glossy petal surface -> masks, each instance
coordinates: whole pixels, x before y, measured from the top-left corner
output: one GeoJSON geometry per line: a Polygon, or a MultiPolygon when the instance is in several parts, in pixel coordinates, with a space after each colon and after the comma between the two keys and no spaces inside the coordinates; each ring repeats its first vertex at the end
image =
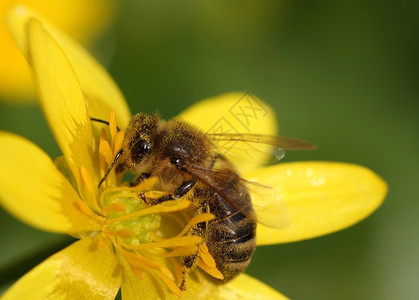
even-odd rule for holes
{"type": "Polygon", "coordinates": [[[105,299],[114,299],[118,291],[120,284],[119,268],[110,246],[98,248],[97,239],[87,238],[78,241],[61,251],[55,254],[33,269],[13,285],[2,297],[3,300],[16,299],[29,299],[33,300],[54,299],[95,299],[100,300],[105,299]]]}
{"type": "Polygon", "coordinates": [[[141,279],[132,272],[127,264],[124,270],[124,279],[122,283],[121,290],[122,299],[126,300],[145,299],[166,299],[175,296],[166,289],[162,288],[157,284],[155,284],[157,278],[152,278],[149,273],[145,272],[142,274],[141,279]],[[155,280],[153,284],[153,279],[155,280]]]}
{"type": "Polygon", "coordinates": [[[223,295],[223,299],[250,299],[257,299],[264,300],[262,299],[282,300],[289,299],[272,288],[252,277],[245,274],[241,274],[241,275],[234,279],[230,282],[220,287],[220,294],[223,295]]]}
{"type": "MultiPolygon", "coordinates": [[[[79,185],[80,181],[79,167],[83,166],[91,176],[98,176],[94,170],[92,158],[93,156],[93,136],[85,102],[78,80],[69,62],[59,46],[44,28],[39,21],[32,19],[28,24],[28,45],[31,64],[34,71],[41,103],[45,114],[55,137],[79,185]]],[[[98,178],[93,178],[94,182],[97,182],[98,178]]]]}
{"type": "MultiPolygon", "coordinates": [[[[187,289],[182,292],[182,299],[225,300],[251,300],[266,299],[281,300],[288,299],[280,293],[272,288],[254,278],[243,273],[233,280],[226,284],[218,284],[214,279],[209,280],[209,277],[201,272],[195,272],[187,278],[187,289]]],[[[162,283],[160,279],[147,273],[143,273],[141,279],[137,278],[130,270],[125,276],[122,285],[122,300],[141,299],[178,299],[180,298],[168,291],[167,287],[162,283]]]]}
{"type": "Polygon", "coordinates": [[[274,229],[259,225],[257,231],[258,245],[292,242],[320,236],[346,228],[358,222],[368,216],[382,203],[387,191],[387,185],[382,179],[370,170],[364,167],[351,164],[327,162],[299,162],[295,163],[285,163],[260,169],[246,174],[245,178],[266,184],[279,189],[282,199],[288,208],[291,224],[287,229],[274,229]]]}
{"type": "Polygon", "coordinates": [[[66,233],[99,230],[99,224],[78,209],[83,204],[76,192],[63,175],[58,171],[48,155],[35,145],[23,138],[13,134],[0,132],[0,144],[3,145],[0,150],[0,201],[3,207],[16,217],[26,223],[43,230],[66,233]]]}
{"type": "Polygon", "coordinates": [[[273,299],[277,300],[288,299],[272,288],[254,278],[251,277],[243,273],[228,283],[223,285],[218,284],[214,281],[206,279],[209,278],[201,274],[198,275],[199,281],[193,278],[189,278],[188,288],[183,295],[186,299],[195,299],[199,297],[199,299],[216,299],[235,300],[246,299],[251,300],[256,299],[273,299]]]}

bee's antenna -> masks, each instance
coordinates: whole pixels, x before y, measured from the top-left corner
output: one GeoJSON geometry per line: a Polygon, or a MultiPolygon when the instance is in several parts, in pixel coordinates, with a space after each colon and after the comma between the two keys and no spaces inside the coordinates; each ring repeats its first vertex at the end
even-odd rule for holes
{"type": "MultiPolygon", "coordinates": [[[[104,120],[91,117],[90,116],[90,120],[93,121],[105,124],[109,126],[109,122],[104,120]]],[[[120,129],[120,128],[117,126],[116,128],[119,133],[120,129]]]]}
{"type": "Polygon", "coordinates": [[[123,149],[122,149],[118,151],[112,163],[107,170],[105,174],[100,181],[98,185],[98,188],[100,188],[101,184],[105,181],[111,171],[117,162],[122,153],[123,153],[123,149]]]}

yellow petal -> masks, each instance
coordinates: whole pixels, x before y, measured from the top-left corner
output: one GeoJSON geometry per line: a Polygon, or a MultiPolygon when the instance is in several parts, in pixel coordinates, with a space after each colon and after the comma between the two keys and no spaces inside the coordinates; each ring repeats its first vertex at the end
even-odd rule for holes
{"type": "Polygon", "coordinates": [[[203,100],[190,107],[184,111],[178,116],[184,120],[194,124],[206,132],[235,133],[255,133],[272,135],[277,133],[276,118],[272,109],[264,102],[249,93],[232,92],[203,100]]]}
{"type": "Polygon", "coordinates": [[[147,299],[166,299],[173,296],[171,292],[166,289],[159,289],[155,282],[153,284],[153,279],[148,272],[143,272],[141,275],[141,279],[136,275],[132,271],[128,264],[122,256],[117,257],[123,266],[124,278],[121,285],[121,293],[122,299],[126,300],[147,299]]]}
{"type": "Polygon", "coordinates": [[[79,184],[81,184],[79,170],[80,165],[86,168],[91,176],[96,176],[93,181],[97,182],[99,175],[94,169],[92,160],[97,157],[93,157],[93,136],[84,98],[77,79],[70,64],[58,45],[44,29],[41,23],[33,18],[28,24],[28,44],[30,60],[35,76],[42,106],[50,126],[57,141],[71,169],[79,184]]]}
{"type": "Polygon", "coordinates": [[[41,229],[54,232],[73,233],[98,230],[100,228],[96,218],[90,217],[81,210],[83,204],[72,186],[57,169],[49,157],[39,148],[27,140],[14,134],[0,132],[0,202],[5,209],[24,222],[41,229]]]}
{"type": "Polygon", "coordinates": [[[213,279],[209,280],[207,276],[198,273],[197,276],[189,276],[187,283],[187,290],[181,295],[185,299],[212,299],[247,300],[261,299],[283,300],[287,298],[272,288],[257,280],[243,273],[231,281],[226,284],[218,284],[213,279]]]}
{"type": "Polygon", "coordinates": [[[29,299],[33,300],[40,299],[114,299],[120,286],[120,271],[111,246],[99,247],[98,238],[83,238],[61,251],[52,256],[29,272],[12,286],[3,296],[1,300],[18,299],[29,299]]]}
{"type": "Polygon", "coordinates": [[[387,185],[382,179],[370,170],[364,167],[352,164],[329,162],[298,162],[296,163],[285,163],[259,169],[248,173],[245,177],[274,187],[280,190],[283,199],[288,209],[291,225],[284,229],[274,229],[259,225],[257,229],[257,241],[259,245],[266,244],[283,243],[311,238],[334,232],[348,227],[360,221],[369,215],[380,206],[387,192],[387,185]]]}
{"type": "Polygon", "coordinates": [[[22,98],[28,101],[33,96],[34,92],[32,80],[29,71],[28,64],[11,38],[4,25],[4,14],[11,5],[10,1],[4,1],[0,1],[0,14],[2,22],[0,22],[0,39],[1,43],[0,52],[0,96],[1,100],[5,100],[16,101],[16,99],[22,98]]]}
{"type": "MultiPolygon", "coordinates": [[[[218,300],[216,299],[234,300],[272,299],[283,300],[287,298],[275,290],[261,282],[243,273],[231,281],[226,284],[222,284],[199,271],[189,275],[186,279],[186,290],[182,291],[181,298],[186,299],[218,300]]],[[[170,292],[165,284],[157,277],[146,272],[142,273],[140,279],[130,270],[126,268],[121,291],[123,300],[132,299],[180,299],[175,294],[170,292]]]]}
{"type": "Polygon", "coordinates": [[[261,282],[260,281],[245,274],[241,274],[230,282],[223,286],[221,286],[221,290],[220,294],[224,295],[225,299],[261,299],[259,300],[267,299],[271,299],[284,300],[288,298],[281,294],[277,291],[261,282]]]}
{"type": "MultiPolygon", "coordinates": [[[[201,299],[206,300],[213,299],[250,299],[273,299],[282,300],[287,298],[275,290],[261,282],[243,273],[231,281],[226,284],[222,284],[196,268],[196,271],[191,272],[186,278],[186,290],[181,292],[181,299],[201,299]]],[[[170,292],[168,288],[159,277],[151,272],[142,272],[139,277],[132,271],[126,262],[122,257],[118,256],[120,262],[124,268],[124,273],[121,291],[123,300],[136,299],[180,299],[175,293],[170,292]]]]}
{"type": "MultiPolygon", "coordinates": [[[[272,135],[276,135],[278,130],[274,111],[263,101],[248,93],[233,92],[206,99],[190,107],[179,115],[180,118],[197,126],[205,132],[212,133],[234,133],[246,133],[272,135]]],[[[266,154],[253,152],[249,158],[249,150],[244,143],[230,142],[215,142],[216,146],[219,148],[220,152],[229,156],[233,162],[237,162],[236,167],[242,172],[249,170],[259,165],[263,164],[266,158],[266,154]]]]}
{"type": "Polygon", "coordinates": [[[165,299],[172,296],[170,292],[166,290],[164,292],[159,290],[154,284],[149,274],[147,273],[142,274],[141,279],[134,274],[130,269],[129,271],[125,272],[124,280],[121,287],[121,291],[122,299],[126,300],[145,299],[165,299]]]}
{"type": "Polygon", "coordinates": [[[126,127],[131,116],[128,106],[120,90],[104,68],[84,49],[72,39],[64,34],[44,19],[38,14],[26,7],[21,5],[17,5],[11,10],[7,16],[7,21],[9,29],[20,48],[23,53],[27,56],[29,52],[26,41],[27,37],[26,27],[30,19],[34,18],[38,19],[51,37],[67,58],[75,73],[87,102],[89,116],[105,120],[108,120],[110,109],[114,108],[117,113],[118,120],[121,127],[126,127]]]}
{"type": "MultiPolygon", "coordinates": [[[[66,32],[87,46],[91,46],[95,39],[108,29],[115,16],[115,0],[62,0],[58,1],[52,0],[2,0],[0,3],[0,13],[2,21],[6,11],[12,6],[18,3],[30,5],[45,16],[53,23],[66,32]]],[[[4,25],[0,22],[0,93],[2,100],[13,102],[33,102],[34,92],[32,81],[29,73],[29,69],[26,61],[10,37],[4,25]]]]}

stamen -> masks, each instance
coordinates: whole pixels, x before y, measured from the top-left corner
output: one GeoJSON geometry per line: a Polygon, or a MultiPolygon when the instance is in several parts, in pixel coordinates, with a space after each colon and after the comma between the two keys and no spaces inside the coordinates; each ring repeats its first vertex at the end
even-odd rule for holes
{"type": "Polygon", "coordinates": [[[121,253],[127,260],[130,264],[133,267],[140,270],[145,270],[148,268],[157,269],[162,267],[162,264],[154,259],[146,258],[141,255],[137,253],[131,253],[120,247],[118,247],[118,249],[121,253]]]}
{"type": "Polygon", "coordinates": [[[197,262],[198,267],[200,268],[208,274],[215,278],[222,280],[224,279],[224,277],[222,273],[216,268],[212,268],[207,265],[202,261],[204,260],[198,259],[197,262]]]}
{"type": "Polygon", "coordinates": [[[125,242],[120,241],[124,247],[128,249],[137,250],[155,248],[168,248],[186,246],[190,246],[200,244],[202,240],[202,238],[198,236],[182,236],[164,240],[159,242],[154,242],[137,245],[130,245],[123,243],[125,242]]]}
{"type": "MultiPolygon", "coordinates": [[[[107,140],[102,140],[101,138],[99,145],[99,152],[100,154],[104,159],[108,166],[112,163],[113,158],[112,155],[112,151],[110,146],[107,140]]],[[[106,171],[106,170],[107,169],[103,170],[106,171]]]]}
{"type": "Polygon", "coordinates": [[[207,247],[205,244],[201,244],[198,251],[198,256],[197,265],[203,270],[210,275],[216,278],[221,280],[225,278],[224,277],[222,273],[217,269],[215,262],[213,258],[209,252],[207,247]]]}
{"type": "Polygon", "coordinates": [[[177,279],[178,284],[177,285],[178,287],[181,282],[183,278],[183,267],[180,263],[179,260],[173,258],[169,258],[169,260],[172,265],[174,270],[175,276],[177,279]]]}
{"type": "Polygon", "coordinates": [[[116,118],[115,110],[113,109],[112,108],[110,112],[109,123],[109,128],[111,136],[111,140],[114,141],[117,133],[116,118]]]}
{"type": "Polygon", "coordinates": [[[111,219],[108,220],[109,223],[112,223],[130,219],[151,214],[157,214],[162,213],[173,212],[183,210],[187,208],[192,204],[189,200],[181,200],[183,201],[179,202],[176,200],[172,200],[170,201],[166,201],[165,203],[166,205],[161,204],[152,206],[132,213],[119,217],[111,219]],[[173,206],[165,206],[168,205],[172,205],[173,204],[175,205],[173,206]]]}
{"type": "Polygon", "coordinates": [[[103,127],[100,132],[99,149],[99,159],[100,177],[102,178],[104,175],[109,164],[108,160],[111,160],[112,152],[110,148],[109,144],[107,140],[107,136],[105,131],[103,127]]]}
{"type": "Polygon", "coordinates": [[[132,237],[134,236],[134,232],[133,234],[132,230],[126,229],[119,229],[121,230],[111,231],[105,230],[102,232],[108,233],[106,234],[113,235],[119,237],[123,239],[127,239],[132,237]]]}
{"type": "Polygon", "coordinates": [[[97,212],[101,211],[100,210],[100,209],[97,202],[96,195],[96,190],[94,186],[90,175],[85,167],[81,166],[79,169],[82,181],[80,189],[81,193],[84,197],[83,196],[83,200],[87,202],[91,208],[97,212]]]}
{"type": "Polygon", "coordinates": [[[191,227],[199,223],[208,221],[214,219],[215,217],[213,214],[209,213],[203,213],[195,216],[191,219],[183,229],[177,236],[181,236],[185,234],[191,227]]]}
{"type": "Polygon", "coordinates": [[[138,193],[143,193],[146,198],[151,199],[157,198],[167,194],[163,192],[157,191],[153,191],[143,192],[148,190],[154,186],[159,179],[156,177],[150,177],[142,182],[138,185],[134,187],[122,186],[108,187],[105,191],[101,193],[99,200],[99,206],[103,207],[104,203],[104,199],[110,194],[112,194],[119,198],[130,198],[128,197],[138,198],[138,193]]]}
{"type": "Polygon", "coordinates": [[[196,245],[192,246],[185,246],[177,248],[174,250],[169,252],[158,254],[153,254],[153,256],[157,257],[168,258],[175,257],[179,257],[191,255],[196,254],[198,250],[198,246],[196,245]]]}
{"type": "Polygon", "coordinates": [[[132,253],[125,250],[117,243],[114,245],[117,249],[127,261],[133,271],[136,275],[140,277],[140,275],[143,271],[147,270],[153,273],[157,276],[164,282],[171,292],[175,294],[180,297],[181,296],[181,292],[175,282],[175,278],[168,268],[161,263],[148,257],[146,258],[137,253],[132,253]]]}
{"type": "Polygon", "coordinates": [[[174,281],[174,278],[170,278],[158,270],[154,270],[155,274],[166,284],[170,291],[177,295],[179,297],[181,297],[181,291],[174,281]]]}
{"type": "MultiPolygon", "coordinates": [[[[125,186],[119,186],[111,187],[107,188],[106,192],[122,192],[129,191],[137,193],[151,190],[154,185],[155,187],[155,185],[159,179],[157,179],[159,178],[154,176],[146,179],[139,184],[133,187],[125,186]]],[[[160,191],[155,191],[156,192],[160,193],[158,192],[160,191]]],[[[150,194],[148,195],[153,195],[151,194],[150,194]]]]}
{"type": "Polygon", "coordinates": [[[199,253],[198,253],[200,258],[201,258],[204,263],[211,267],[216,267],[216,266],[215,262],[213,258],[210,254],[208,248],[205,244],[202,244],[199,249],[199,253]]]}
{"type": "Polygon", "coordinates": [[[107,188],[104,192],[101,193],[99,200],[99,206],[103,207],[104,205],[105,198],[106,198],[111,201],[116,200],[124,199],[125,198],[138,198],[138,197],[137,193],[130,192],[126,192],[130,190],[129,189],[124,187],[115,187],[111,188],[107,188]]]}
{"type": "Polygon", "coordinates": [[[104,249],[110,246],[110,240],[104,237],[100,239],[96,245],[97,247],[97,249],[104,249]]]}
{"type": "Polygon", "coordinates": [[[123,203],[111,203],[103,209],[102,210],[103,213],[108,214],[110,212],[124,212],[126,209],[126,205],[123,203]]]}
{"type": "Polygon", "coordinates": [[[75,205],[79,211],[80,211],[84,214],[95,218],[102,219],[101,217],[100,217],[92,211],[90,207],[83,201],[82,201],[79,200],[75,202],[75,205]]]}
{"type": "Polygon", "coordinates": [[[114,151],[113,156],[115,156],[117,152],[121,150],[124,139],[124,135],[125,135],[124,131],[120,130],[116,135],[114,140],[113,141],[114,145],[113,146],[114,151]]]}
{"type": "Polygon", "coordinates": [[[126,260],[130,265],[134,272],[134,270],[135,270],[140,273],[148,269],[152,269],[154,270],[164,268],[166,268],[165,273],[170,273],[169,276],[173,278],[173,276],[167,268],[161,263],[156,260],[152,259],[148,257],[146,258],[140,254],[138,253],[133,253],[126,250],[118,243],[114,242],[114,246],[118,251],[126,260]]]}
{"type": "Polygon", "coordinates": [[[138,194],[133,192],[124,192],[120,193],[112,194],[110,197],[111,200],[127,198],[138,198],[138,194]]]}
{"type": "Polygon", "coordinates": [[[159,271],[171,280],[174,281],[175,279],[175,278],[173,274],[166,266],[161,264],[159,268],[158,269],[159,271]]]}
{"type": "MultiPolygon", "coordinates": [[[[114,159],[115,159],[116,153],[119,149],[117,151],[113,151],[111,147],[109,142],[108,142],[105,130],[102,128],[100,140],[99,145],[99,152],[100,170],[100,174],[102,179],[105,175],[108,169],[112,164],[114,159]]],[[[118,182],[117,181],[116,173],[112,170],[113,172],[108,173],[106,179],[107,185],[114,185],[118,182]]],[[[114,142],[111,138],[111,143],[113,144],[114,142]]]]}

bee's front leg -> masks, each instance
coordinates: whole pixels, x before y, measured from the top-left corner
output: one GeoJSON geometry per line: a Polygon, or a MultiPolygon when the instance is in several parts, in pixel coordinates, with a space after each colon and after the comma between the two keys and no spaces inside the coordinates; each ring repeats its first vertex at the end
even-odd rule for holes
{"type": "Polygon", "coordinates": [[[155,204],[159,204],[166,201],[178,199],[182,197],[194,187],[197,181],[194,179],[192,180],[186,181],[182,183],[182,185],[177,188],[173,193],[165,195],[159,198],[154,201],[155,204]]]}

